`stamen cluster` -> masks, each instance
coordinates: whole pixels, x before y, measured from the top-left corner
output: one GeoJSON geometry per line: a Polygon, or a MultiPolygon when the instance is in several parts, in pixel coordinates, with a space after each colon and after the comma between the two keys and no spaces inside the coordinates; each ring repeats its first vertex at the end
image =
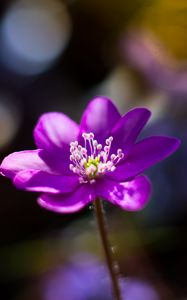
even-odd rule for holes
{"type": "Polygon", "coordinates": [[[119,162],[125,156],[121,149],[117,149],[117,154],[110,154],[111,146],[114,137],[111,136],[105,140],[105,145],[100,144],[94,139],[94,135],[91,131],[90,133],[83,133],[82,136],[84,140],[84,147],[79,145],[77,141],[70,143],[70,161],[72,162],[69,166],[71,171],[78,175],[81,183],[90,181],[91,183],[95,181],[95,178],[100,177],[109,172],[113,172],[116,168],[116,166],[119,162]]]}

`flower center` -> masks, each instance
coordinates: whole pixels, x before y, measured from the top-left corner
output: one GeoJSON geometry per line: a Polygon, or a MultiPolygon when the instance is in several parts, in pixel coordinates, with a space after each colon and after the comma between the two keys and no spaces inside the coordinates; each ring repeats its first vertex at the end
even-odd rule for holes
{"type": "Polygon", "coordinates": [[[119,162],[125,156],[121,149],[117,149],[117,154],[110,154],[111,147],[113,139],[113,137],[111,136],[105,140],[105,144],[104,146],[98,143],[94,138],[94,134],[91,132],[89,133],[83,133],[82,136],[84,140],[84,147],[79,145],[77,141],[70,143],[70,161],[72,162],[69,166],[71,171],[78,175],[81,183],[85,183],[89,181],[92,183],[95,182],[95,178],[101,177],[105,174],[109,172],[113,172],[116,168],[116,166],[119,162]]]}

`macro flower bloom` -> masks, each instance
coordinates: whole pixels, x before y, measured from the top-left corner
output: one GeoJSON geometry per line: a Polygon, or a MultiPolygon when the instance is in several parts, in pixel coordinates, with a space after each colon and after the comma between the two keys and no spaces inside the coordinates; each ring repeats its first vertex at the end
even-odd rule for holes
{"type": "Polygon", "coordinates": [[[43,207],[50,210],[61,213],[70,213],[78,211],[94,200],[99,197],[112,203],[120,207],[125,210],[134,211],[142,209],[147,203],[150,197],[151,189],[151,184],[147,176],[140,174],[145,170],[156,163],[167,157],[177,149],[180,143],[178,139],[172,137],[162,136],[155,136],[149,137],[137,142],[136,140],[140,132],[147,122],[151,114],[146,108],[136,108],[131,110],[122,117],[110,99],[103,97],[95,97],[88,105],[83,114],[81,121],[79,125],[62,113],[55,112],[47,113],[41,116],[34,130],[34,137],[37,149],[18,152],[11,154],[4,159],[1,165],[0,170],[3,175],[11,178],[14,184],[17,188],[29,191],[41,192],[37,202],[43,207]]]}

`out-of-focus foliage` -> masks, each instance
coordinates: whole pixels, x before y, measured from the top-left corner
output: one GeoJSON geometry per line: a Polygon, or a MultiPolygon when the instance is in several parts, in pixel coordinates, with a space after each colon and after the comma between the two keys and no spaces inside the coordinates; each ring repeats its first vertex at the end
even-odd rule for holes
{"type": "Polygon", "coordinates": [[[170,53],[176,58],[180,60],[187,60],[187,44],[186,40],[187,20],[187,2],[184,0],[174,1],[176,0],[152,0],[138,12],[131,24],[135,26],[138,29],[142,28],[152,31],[156,36],[167,48],[170,53]]]}

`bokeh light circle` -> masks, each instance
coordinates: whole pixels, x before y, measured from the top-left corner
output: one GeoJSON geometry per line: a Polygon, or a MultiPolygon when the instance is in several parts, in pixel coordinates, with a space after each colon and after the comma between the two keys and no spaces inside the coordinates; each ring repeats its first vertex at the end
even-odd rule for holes
{"type": "Polygon", "coordinates": [[[2,24],[2,38],[3,62],[11,69],[18,73],[21,73],[25,75],[32,75],[40,73],[49,68],[54,61],[55,61],[65,48],[70,37],[71,27],[71,21],[66,9],[62,2],[55,0],[46,0],[48,1],[39,0],[37,1],[17,1],[14,5],[10,6],[5,15],[2,24]]]}

